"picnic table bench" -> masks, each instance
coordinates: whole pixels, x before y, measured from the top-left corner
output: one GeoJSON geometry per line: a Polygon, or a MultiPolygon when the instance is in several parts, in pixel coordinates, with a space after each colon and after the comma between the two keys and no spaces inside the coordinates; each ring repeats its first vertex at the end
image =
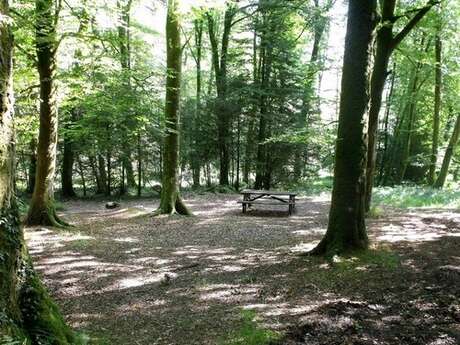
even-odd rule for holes
{"type": "Polygon", "coordinates": [[[295,208],[295,198],[297,194],[292,192],[277,191],[255,190],[246,189],[241,191],[240,194],[243,195],[243,200],[237,202],[242,204],[242,212],[245,213],[248,207],[250,207],[255,204],[266,205],[288,205],[288,211],[290,216],[294,212],[295,208]]]}

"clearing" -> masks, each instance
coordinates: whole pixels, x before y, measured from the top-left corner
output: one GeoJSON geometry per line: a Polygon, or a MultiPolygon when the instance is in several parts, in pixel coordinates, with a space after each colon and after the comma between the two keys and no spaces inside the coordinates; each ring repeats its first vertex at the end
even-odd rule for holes
{"type": "Polygon", "coordinates": [[[71,201],[64,203],[63,216],[77,227],[65,231],[43,228],[28,228],[26,234],[35,265],[70,324],[77,329],[98,338],[100,344],[190,345],[195,344],[263,344],[262,340],[248,340],[251,332],[244,331],[246,310],[253,310],[260,327],[285,333],[283,344],[414,344],[453,345],[460,342],[460,215],[458,210],[438,209],[384,209],[384,216],[367,221],[373,247],[371,251],[356,258],[338,259],[330,263],[317,258],[297,256],[298,252],[312,247],[324,233],[327,222],[328,196],[298,198],[297,213],[288,218],[285,207],[279,211],[252,211],[242,215],[239,195],[190,194],[184,196],[195,217],[152,217],[148,214],[156,208],[158,201],[150,199],[123,201],[120,209],[106,210],[104,201],[71,201]]]}

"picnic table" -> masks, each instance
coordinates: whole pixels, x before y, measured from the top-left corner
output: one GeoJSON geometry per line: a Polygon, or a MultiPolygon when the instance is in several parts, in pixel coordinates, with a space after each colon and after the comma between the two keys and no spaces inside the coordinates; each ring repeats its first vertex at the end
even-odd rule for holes
{"type": "Polygon", "coordinates": [[[292,192],[278,191],[254,190],[249,189],[245,189],[240,192],[241,195],[243,195],[243,200],[237,202],[242,203],[242,212],[245,213],[248,207],[250,207],[255,204],[266,205],[288,205],[288,211],[290,216],[294,212],[295,208],[295,198],[297,194],[292,192]]]}

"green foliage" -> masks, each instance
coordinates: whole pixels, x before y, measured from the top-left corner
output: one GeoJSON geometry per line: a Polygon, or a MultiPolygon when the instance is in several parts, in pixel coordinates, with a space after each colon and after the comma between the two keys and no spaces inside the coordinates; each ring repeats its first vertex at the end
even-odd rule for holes
{"type": "Polygon", "coordinates": [[[23,339],[19,340],[7,335],[5,335],[0,337],[0,344],[5,345],[27,345],[30,343],[25,339],[23,339]]]}
{"type": "Polygon", "coordinates": [[[460,208],[460,191],[457,189],[445,189],[443,190],[417,186],[397,186],[395,187],[379,187],[375,189],[373,196],[373,202],[375,206],[382,205],[402,208],[421,207],[459,208],[460,208]]]}
{"type": "Polygon", "coordinates": [[[255,319],[256,317],[256,312],[249,310],[243,310],[242,313],[241,326],[236,330],[230,333],[227,339],[224,340],[220,343],[223,345],[268,345],[273,344],[276,340],[280,339],[280,335],[273,331],[264,329],[260,327],[255,319]]]}

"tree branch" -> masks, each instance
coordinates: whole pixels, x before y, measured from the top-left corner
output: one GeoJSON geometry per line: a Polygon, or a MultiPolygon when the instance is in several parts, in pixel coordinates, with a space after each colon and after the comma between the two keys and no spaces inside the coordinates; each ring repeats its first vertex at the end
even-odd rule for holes
{"type": "Polygon", "coordinates": [[[397,35],[393,38],[391,46],[392,46],[392,49],[396,48],[401,42],[418,23],[433,6],[439,3],[439,1],[434,1],[430,0],[428,4],[424,7],[418,10],[418,11],[406,25],[397,35]]]}

